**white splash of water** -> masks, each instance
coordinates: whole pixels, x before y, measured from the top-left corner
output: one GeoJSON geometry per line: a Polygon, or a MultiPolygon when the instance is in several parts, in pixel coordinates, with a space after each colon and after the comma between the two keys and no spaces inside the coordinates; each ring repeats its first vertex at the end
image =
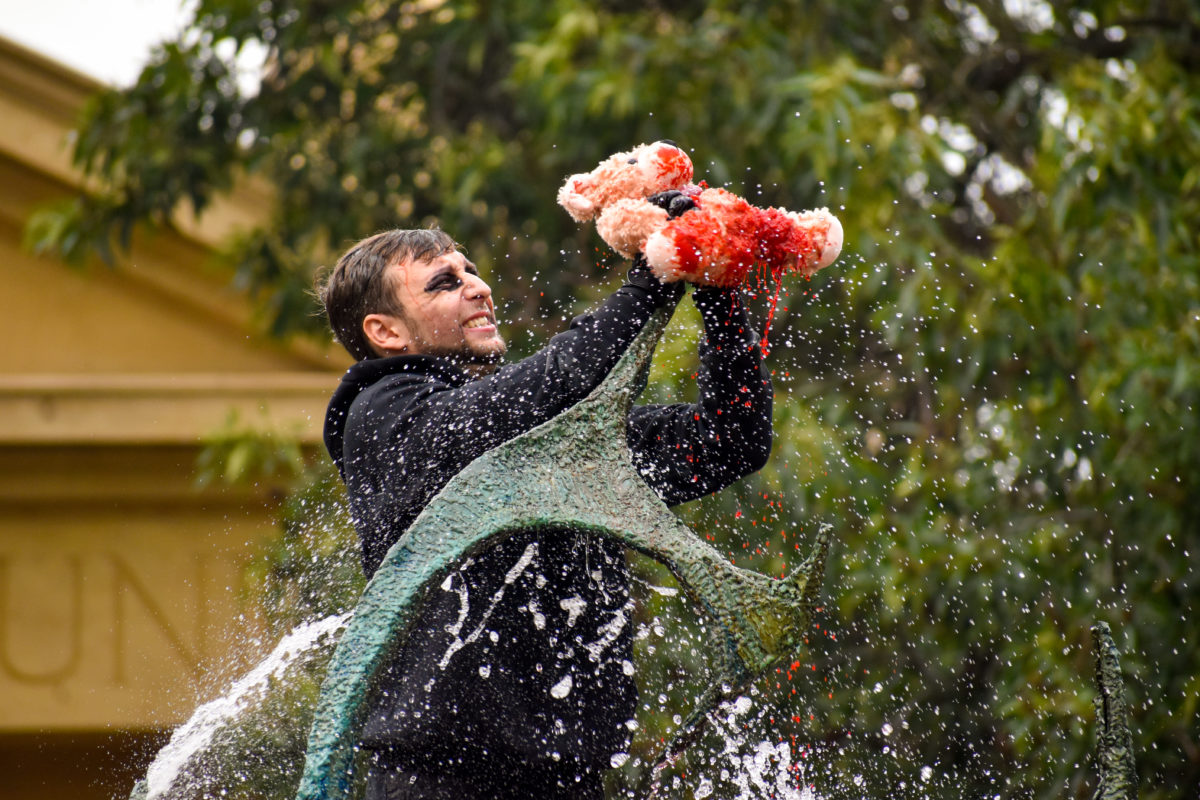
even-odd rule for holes
{"type": "Polygon", "coordinates": [[[599,639],[584,645],[584,649],[587,651],[592,662],[600,664],[605,650],[617,641],[628,622],[628,616],[632,611],[632,601],[614,613],[612,618],[597,630],[600,635],[599,639]]]}
{"type": "Polygon", "coordinates": [[[587,606],[587,602],[577,595],[572,596],[572,597],[560,600],[559,604],[560,608],[568,613],[567,627],[573,627],[579,616],[583,614],[587,606]]]}
{"type": "Polygon", "coordinates": [[[352,613],[348,612],[300,625],[284,637],[269,655],[250,672],[235,682],[226,694],[200,706],[188,721],[174,731],[169,742],[159,753],[149,768],[146,779],[147,791],[146,800],[156,800],[171,789],[178,775],[193,755],[208,746],[216,732],[251,703],[273,678],[278,678],[297,657],[313,648],[345,626],[352,613]]]}
{"type": "MultiPolygon", "coordinates": [[[[820,800],[811,786],[805,783],[803,765],[793,762],[792,748],[789,742],[765,740],[754,742],[747,736],[745,721],[754,704],[748,697],[743,696],[721,705],[720,714],[710,717],[725,744],[718,758],[722,765],[719,777],[737,788],[738,794],[728,800],[756,800],[760,798],[778,798],[782,800],[820,800]]],[[[696,788],[695,797],[711,796],[714,790],[711,780],[705,776],[696,788]]]]}
{"type": "MultiPolygon", "coordinates": [[[[439,663],[439,669],[445,669],[454,655],[465,646],[478,640],[484,631],[496,607],[503,598],[506,586],[515,582],[528,568],[538,556],[537,542],[533,542],[527,545],[521,556],[506,574],[504,584],[493,595],[476,628],[464,639],[458,636],[469,612],[469,596],[467,584],[461,577],[456,581],[451,582],[449,578],[442,585],[442,589],[451,590],[455,586],[459,587],[460,609],[458,621],[446,631],[455,637],[448,647],[439,663]]],[[[427,689],[433,685],[429,682],[427,689]]]]}

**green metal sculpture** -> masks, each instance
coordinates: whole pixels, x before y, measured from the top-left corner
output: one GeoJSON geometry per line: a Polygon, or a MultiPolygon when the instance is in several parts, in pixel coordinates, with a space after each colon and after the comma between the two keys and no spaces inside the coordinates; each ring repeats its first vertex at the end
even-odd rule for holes
{"type": "MultiPolygon", "coordinates": [[[[649,361],[671,312],[657,313],[600,387],[572,409],[477,459],[446,485],[387,556],[366,590],[330,659],[328,645],[308,650],[244,709],[254,725],[232,718],[212,733],[204,749],[178,759],[168,782],[152,793],[148,781],[139,781],[130,798],[210,796],[234,785],[256,784],[269,797],[296,787],[293,756],[298,759],[302,733],[293,727],[313,715],[308,685],[326,675],[310,731],[298,799],[351,798],[359,781],[355,754],[375,673],[407,635],[427,591],[470,554],[497,543],[512,531],[539,527],[582,530],[615,539],[669,566],[690,597],[715,620],[714,678],[649,775],[649,794],[653,796],[658,769],[695,740],[709,711],[798,647],[814,606],[829,545],[827,529],[820,530],[810,556],[792,577],[780,582],[735,567],[675,517],[637,475],[625,445],[625,421],[632,403],[646,384],[649,361]],[[260,749],[264,759],[250,758],[260,749]]],[[[1101,622],[1091,629],[1096,657],[1097,764],[1099,779],[1093,800],[1136,800],[1136,771],[1121,669],[1110,627],[1101,622]]]]}
{"type": "Polygon", "coordinates": [[[779,581],[735,567],[673,515],[637,474],[626,444],[626,422],[632,403],[644,388],[650,358],[672,312],[663,309],[655,314],[606,379],[589,397],[546,423],[482,455],[449,481],[391,550],[371,580],[330,664],[310,735],[305,768],[297,797],[303,800],[349,798],[357,780],[355,754],[376,672],[405,638],[427,591],[465,558],[515,532],[534,528],[573,529],[610,537],[667,565],[686,592],[715,622],[720,641],[711,685],[680,729],[664,758],[682,747],[721,700],[735,694],[774,663],[798,649],[819,589],[828,545],[827,531],[819,532],[811,555],[792,577],[779,581]]]}
{"type": "MultiPolygon", "coordinates": [[[[426,592],[462,560],[516,530],[539,526],[583,530],[615,539],[668,565],[690,597],[717,622],[712,682],[659,760],[659,767],[695,740],[708,713],[777,661],[795,651],[804,635],[820,584],[829,542],[825,529],[818,534],[811,555],[789,580],[774,580],[736,568],[677,519],[646,486],[633,467],[625,442],[625,422],[630,406],[644,386],[650,357],[670,314],[657,313],[605,381],[591,396],[547,423],[478,458],[443,489],[390,552],[366,590],[330,659],[330,644],[305,650],[235,716],[213,731],[200,751],[171,755],[172,776],[156,790],[141,780],[130,798],[207,798],[236,786],[255,786],[255,796],[283,797],[294,789],[304,720],[313,719],[297,797],[307,800],[353,797],[359,780],[355,756],[367,701],[378,669],[404,640],[426,592]],[[314,714],[310,687],[324,674],[325,679],[314,714]]],[[[1106,623],[1094,626],[1098,784],[1093,800],[1136,800],[1137,780],[1129,718],[1115,642],[1106,623]]],[[[327,642],[338,636],[340,618],[321,622],[329,628],[327,642]]]]}

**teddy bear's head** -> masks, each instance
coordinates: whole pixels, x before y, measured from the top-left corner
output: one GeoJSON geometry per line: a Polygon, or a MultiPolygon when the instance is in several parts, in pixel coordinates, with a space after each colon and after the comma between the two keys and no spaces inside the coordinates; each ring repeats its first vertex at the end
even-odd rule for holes
{"type": "Polygon", "coordinates": [[[630,151],[617,153],[602,162],[590,172],[570,176],[559,191],[558,201],[578,223],[590,221],[606,208],[623,199],[642,199],[657,193],[685,187],[692,180],[693,164],[687,154],[670,141],[659,141],[637,146],[630,151]]]}

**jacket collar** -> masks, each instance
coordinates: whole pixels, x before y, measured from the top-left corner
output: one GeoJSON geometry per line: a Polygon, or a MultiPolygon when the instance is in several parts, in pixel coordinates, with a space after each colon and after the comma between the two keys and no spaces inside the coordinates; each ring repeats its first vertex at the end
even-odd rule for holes
{"type": "Polygon", "coordinates": [[[456,387],[463,385],[471,380],[468,374],[448,359],[423,355],[398,355],[389,357],[366,359],[351,366],[343,376],[330,401],[325,418],[324,439],[328,452],[340,471],[342,470],[344,430],[348,412],[354,401],[362,391],[390,376],[405,373],[431,377],[456,387]]]}

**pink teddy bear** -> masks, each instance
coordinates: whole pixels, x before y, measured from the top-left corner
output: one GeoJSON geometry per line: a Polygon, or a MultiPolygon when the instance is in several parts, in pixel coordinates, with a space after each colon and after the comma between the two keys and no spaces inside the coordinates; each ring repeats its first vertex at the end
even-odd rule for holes
{"type": "Polygon", "coordinates": [[[746,284],[756,264],[774,281],[776,296],[784,275],[793,273],[808,277],[838,257],[844,239],[840,222],[825,208],[796,213],[777,208],[757,208],[731,192],[691,184],[694,169],[689,156],[671,142],[660,141],[611,156],[590,172],[570,176],[558,193],[558,201],[577,222],[597,219],[597,231],[608,245],[628,259],[641,251],[653,272],[665,281],[686,280],[698,285],[730,287],[746,284]],[[691,198],[693,209],[675,217],[646,198],[667,191],[678,191],[691,198]]]}

